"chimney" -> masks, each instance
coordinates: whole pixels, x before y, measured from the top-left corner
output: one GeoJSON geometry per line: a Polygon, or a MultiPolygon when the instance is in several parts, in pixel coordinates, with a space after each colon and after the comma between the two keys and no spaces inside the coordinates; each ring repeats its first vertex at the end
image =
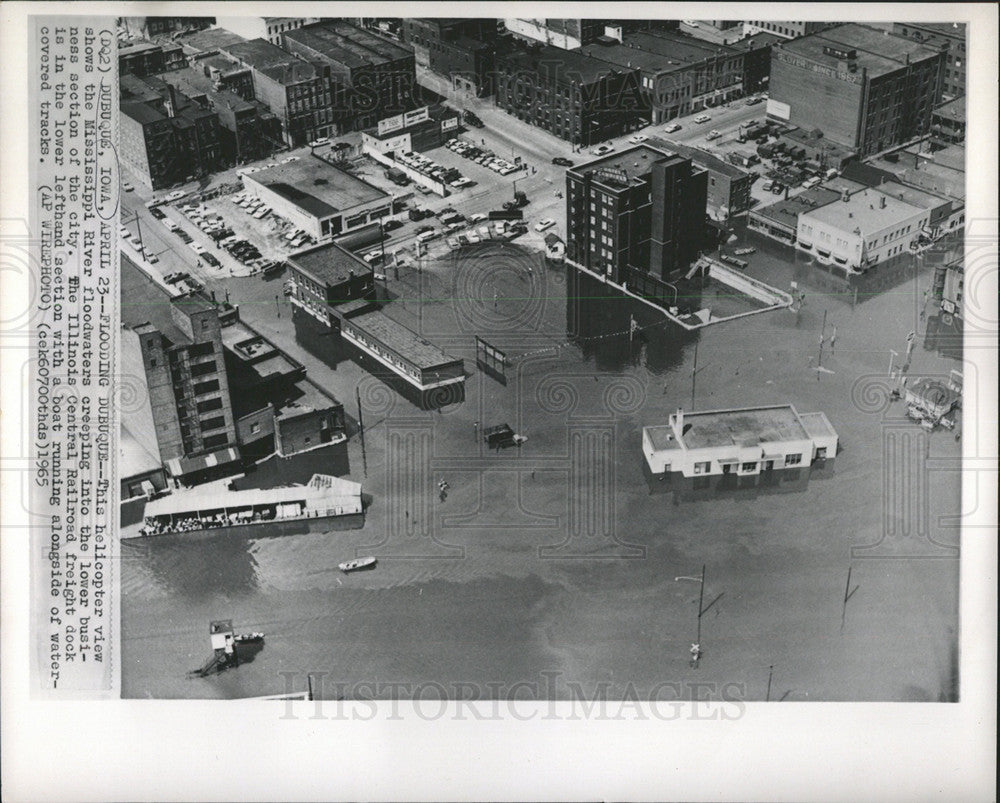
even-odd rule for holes
{"type": "Polygon", "coordinates": [[[684,414],[683,409],[679,407],[676,411],[674,418],[674,428],[675,436],[679,440],[681,440],[684,432],[684,414]]]}
{"type": "Polygon", "coordinates": [[[883,210],[886,206],[886,198],[883,194],[881,197],[880,195],[879,208],[883,210]]]}
{"type": "Polygon", "coordinates": [[[841,200],[844,202],[849,202],[850,198],[850,194],[849,189],[845,188],[842,193],[841,200]]]}

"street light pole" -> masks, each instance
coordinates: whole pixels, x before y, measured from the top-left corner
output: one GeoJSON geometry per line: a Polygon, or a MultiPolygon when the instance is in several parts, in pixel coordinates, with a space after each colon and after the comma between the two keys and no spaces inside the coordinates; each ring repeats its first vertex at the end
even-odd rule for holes
{"type": "Polygon", "coordinates": [[[703,610],[702,611],[704,593],[705,577],[706,566],[703,563],[703,568],[701,576],[697,622],[697,633],[696,644],[700,645],[701,639],[701,622],[703,610]]]}

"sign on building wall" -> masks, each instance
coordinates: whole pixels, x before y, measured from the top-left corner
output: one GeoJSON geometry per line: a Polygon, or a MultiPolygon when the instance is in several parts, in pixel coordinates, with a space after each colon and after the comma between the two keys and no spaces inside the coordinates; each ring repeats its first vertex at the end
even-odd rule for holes
{"type": "Polygon", "coordinates": [[[377,129],[379,136],[404,128],[404,115],[396,115],[394,116],[380,120],[377,125],[377,129]]]}
{"type": "Polygon", "coordinates": [[[458,128],[458,118],[457,117],[453,118],[442,120],[441,127],[442,132],[452,130],[458,128]]]}
{"type": "Polygon", "coordinates": [[[781,120],[788,121],[790,117],[790,106],[786,103],[768,98],[767,105],[767,109],[766,113],[768,117],[774,117],[781,120]]]}
{"type": "Polygon", "coordinates": [[[427,120],[429,119],[429,108],[426,106],[415,110],[407,112],[402,115],[403,121],[403,127],[408,127],[427,120]]]}

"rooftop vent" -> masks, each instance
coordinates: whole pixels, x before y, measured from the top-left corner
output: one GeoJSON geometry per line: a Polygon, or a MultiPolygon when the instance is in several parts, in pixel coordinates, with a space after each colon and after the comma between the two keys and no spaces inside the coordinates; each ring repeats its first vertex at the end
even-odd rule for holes
{"type": "Polygon", "coordinates": [[[328,180],[323,178],[317,178],[315,179],[314,180],[314,185],[324,185],[328,184],[328,180]]]}

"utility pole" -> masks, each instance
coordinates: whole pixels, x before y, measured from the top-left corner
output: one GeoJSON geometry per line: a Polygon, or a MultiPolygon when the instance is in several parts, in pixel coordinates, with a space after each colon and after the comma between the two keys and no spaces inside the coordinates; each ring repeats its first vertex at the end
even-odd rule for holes
{"type": "Polygon", "coordinates": [[[695,342],[694,359],[691,375],[692,379],[691,406],[691,410],[695,410],[696,382],[696,377],[700,370],[704,370],[705,366],[700,369],[698,367],[698,341],[695,342]]]}
{"type": "Polygon", "coordinates": [[[704,593],[705,577],[706,566],[703,563],[703,568],[701,576],[700,590],[698,607],[697,628],[697,633],[696,644],[700,645],[701,639],[701,622],[703,610],[702,611],[704,593]]]}
{"type": "Polygon", "coordinates": [[[356,386],[355,390],[356,392],[356,400],[357,404],[358,414],[359,431],[363,438],[364,429],[362,409],[360,395],[360,389],[356,386]]]}
{"type": "Polygon", "coordinates": [[[769,702],[770,693],[771,689],[773,672],[773,665],[769,665],[769,673],[767,687],[765,702],[769,702]]]}
{"type": "MultiPolygon", "coordinates": [[[[825,329],[827,317],[827,310],[824,310],[824,314],[820,340],[819,345],[819,352],[817,362],[817,367],[821,366],[823,352],[823,348],[825,341],[825,329]]],[[[817,372],[817,378],[819,378],[819,372],[817,372]]]]}

